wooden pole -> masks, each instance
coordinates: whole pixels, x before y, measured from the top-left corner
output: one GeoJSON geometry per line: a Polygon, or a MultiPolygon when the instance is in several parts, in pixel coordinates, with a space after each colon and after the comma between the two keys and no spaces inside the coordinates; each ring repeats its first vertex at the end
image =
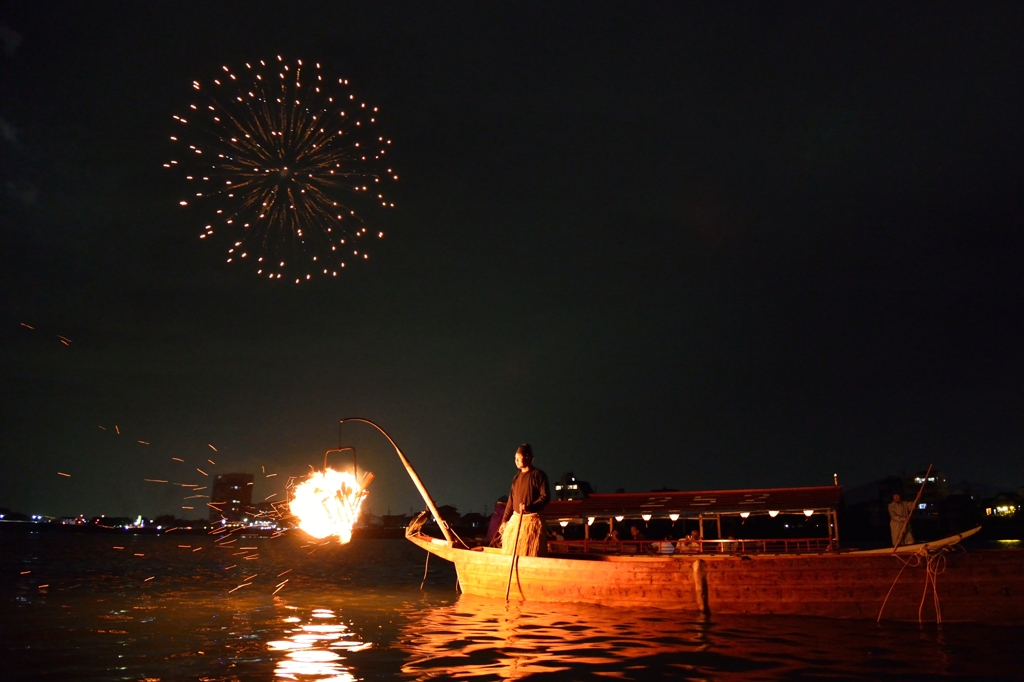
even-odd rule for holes
{"type": "Polygon", "coordinates": [[[933,464],[930,464],[925,475],[910,511],[905,519],[898,537],[897,541],[894,546],[893,551],[895,553],[898,547],[901,545],[906,533],[912,515],[915,510],[923,492],[924,488],[928,481],[933,464]]]}
{"type": "Polygon", "coordinates": [[[445,521],[441,517],[434,503],[426,489],[407,458],[394,441],[379,425],[367,419],[361,418],[346,418],[340,420],[340,424],[349,421],[353,421],[365,423],[371,425],[379,431],[385,436],[395,449],[399,457],[437,523],[445,538],[450,542],[454,541],[445,521]]]}
{"type": "Polygon", "coordinates": [[[511,582],[517,558],[518,543],[524,512],[518,512],[519,518],[514,545],[510,565],[510,569],[507,583],[506,594],[506,603],[509,601],[511,582]]]}

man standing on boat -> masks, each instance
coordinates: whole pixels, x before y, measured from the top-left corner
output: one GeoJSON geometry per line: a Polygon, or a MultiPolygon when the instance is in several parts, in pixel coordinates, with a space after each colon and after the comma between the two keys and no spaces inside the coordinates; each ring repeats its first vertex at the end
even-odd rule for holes
{"type": "Polygon", "coordinates": [[[890,517],[890,527],[893,546],[914,544],[914,540],[909,522],[911,514],[913,510],[913,503],[909,501],[901,501],[901,495],[894,493],[892,499],[888,506],[888,510],[890,517]],[[902,542],[900,542],[900,535],[902,534],[902,542]]]}
{"type": "Polygon", "coordinates": [[[545,538],[544,526],[539,513],[546,505],[550,498],[548,478],[545,473],[533,466],[533,452],[530,444],[523,444],[516,450],[515,463],[520,472],[515,476],[502,519],[500,531],[502,538],[502,549],[504,554],[513,554],[513,550],[518,543],[516,555],[535,556],[540,554],[545,538]]]}

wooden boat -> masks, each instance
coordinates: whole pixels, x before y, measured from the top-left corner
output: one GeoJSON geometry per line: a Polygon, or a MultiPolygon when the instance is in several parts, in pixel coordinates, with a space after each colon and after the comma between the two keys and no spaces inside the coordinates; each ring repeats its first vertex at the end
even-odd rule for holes
{"type": "Polygon", "coordinates": [[[687,507],[702,529],[709,521],[721,529],[722,517],[730,513],[776,515],[787,512],[808,516],[817,513],[828,521],[826,537],[762,540],[717,539],[703,540],[693,552],[647,555],[638,546],[629,554],[630,543],[615,543],[615,551],[600,541],[551,542],[549,556],[513,558],[494,548],[468,548],[458,541],[429,537],[415,523],[407,529],[406,538],[425,550],[454,564],[464,593],[500,599],[510,598],[544,602],[581,602],[617,607],[675,609],[707,614],[777,614],[910,621],[1024,623],[1024,552],[1009,550],[964,551],[959,541],[977,532],[978,528],[937,541],[877,550],[844,550],[839,547],[836,511],[841,495],[839,486],[828,487],[593,496],[573,502],[552,502],[544,512],[548,520],[591,522],[601,513],[617,519],[686,514],[687,507]]]}
{"type": "Polygon", "coordinates": [[[1024,552],[1017,550],[966,551],[958,544],[977,529],[934,542],[870,551],[843,550],[840,546],[837,512],[841,499],[840,486],[800,488],[593,495],[581,500],[551,502],[544,512],[547,521],[566,527],[571,523],[583,526],[584,540],[549,543],[551,555],[513,557],[491,547],[467,547],[442,520],[438,525],[444,539],[425,535],[423,527],[428,518],[442,518],[408,459],[380,427],[365,419],[353,418],[378,428],[391,442],[430,510],[407,528],[406,539],[430,553],[454,564],[463,593],[485,597],[546,602],[579,602],[615,607],[674,609],[703,614],[767,614],[943,622],[981,622],[993,624],[1024,624],[1024,552]],[[702,540],[692,552],[646,555],[642,544],[618,543],[613,547],[589,539],[589,527],[599,517],[621,522],[628,517],[648,522],[651,518],[696,520],[702,540]],[[777,516],[784,513],[824,520],[824,537],[740,540],[723,535],[723,517],[777,516]],[[715,539],[704,539],[705,523],[715,523],[715,539]]]}

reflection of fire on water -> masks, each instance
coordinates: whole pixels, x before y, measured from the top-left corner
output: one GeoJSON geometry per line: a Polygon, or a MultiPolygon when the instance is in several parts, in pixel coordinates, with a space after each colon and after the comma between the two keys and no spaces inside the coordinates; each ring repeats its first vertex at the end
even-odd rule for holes
{"type": "Polygon", "coordinates": [[[507,607],[503,601],[462,594],[454,604],[425,611],[422,618],[409,624],[398,646],[409,655],[401,670],[414,679],[483,677],[488,679],[517,680],[535,676],[551,676],[560,679],[596,679],[601,676],[630,679],[713,677],[700,668],[709,664],[705,653],[709,625],[702,619],[688,619],[677,612],[648,613],[583,604],[524,602],[507,607]]]}
{"type": "Polygon", "coordinates": [[[366,488],[373,479],[373,474],[366,472],[358,478],[351,472],[328,468],[324,471],[313,471],[303,483],[295,484],[288,509],[298,520],[299,528],[314,537],[320,539],[335,535],[343,545],[352,539],[352,529],[358,519],[362,502],[367,495],[366,488]]]}
{"type": "MultiPolygon", "coordinates": [[[[325,622],[336,617],[334,612],[328,609],[313,609],[312,617],[322,622],[296,626],[286,639],[268,642],[269,650],[287,652],[284,659],[277,662],[276,677],[295,680],[303,676],[316,676],[320,680],[328,680],[332,682],[347,682],[357,680],[341,662],[343,658],[337,651],[357,652],[371,647],[373,645],[352,639],[354,635],[345,625],[325,622]]],[[[299,623],[300,619],[296,617],[285,618],[285,623],[299,623]]]]}

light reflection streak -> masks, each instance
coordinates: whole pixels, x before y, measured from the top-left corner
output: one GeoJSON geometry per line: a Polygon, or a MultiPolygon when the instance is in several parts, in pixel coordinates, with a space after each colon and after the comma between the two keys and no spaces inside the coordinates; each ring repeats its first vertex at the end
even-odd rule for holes
{"type": "Polygon", "coordinates": [[[637,669],[664,667],[683,677],[683,671],[695,667],[686,660],[708,650],[707,623],[684,622],[684,618],[638,617],[634,614],[624,619],[618,610],[579,604],[519,604],[508,607],[501,601],[462,595],[454,605],[435,609],[408,625],[399,646],[411,656],[401,671],[418,679],[484,677],[495,679],[521,679],[536,675],[554,675],[561,679],[591,678],[595,675],[621,677],[624,664],[637,669]]]}
{"type": "MultiPolygon", "coordinates": [[[[369,649],[373,645],[357,640],[354,633],[344,623],[309,623],[286,629],[287,638],[268,642],[267,647],[272,652],[282,653],[283,657],[276,661],[275,675],[279,678],[296,680],[304,678],[313,678],[320,681],[353,682],[357,679],[342,662],[345,658],[339,651],[350,653],[369,649]]],[[[336,619],[337,615],[329,609],[314,609],[309,618],[336,619]]],[[[302,618],[291,616],[281,619],[285,624],[296,625],[302,622],[302,618]]]]}

